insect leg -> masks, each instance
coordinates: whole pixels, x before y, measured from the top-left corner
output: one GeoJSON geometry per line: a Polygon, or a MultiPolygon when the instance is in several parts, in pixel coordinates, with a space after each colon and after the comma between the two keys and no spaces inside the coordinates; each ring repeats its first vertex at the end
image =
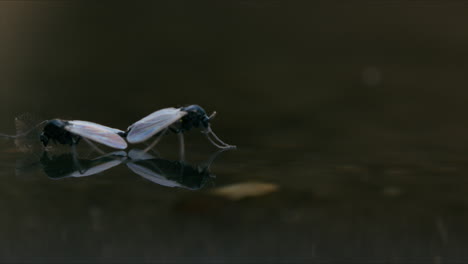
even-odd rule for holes
{"type": "Polygon", "coordinates": [[[79,174],[84,174],[85,172],[85,170],[82,170],[81,164],[79,163],[78,156],[76,149],[76,145],[74,144],[71,145],[73,161],[75,166],[78,170],[81,173],[79,174]]]}
{"type": "MultiPolygon", "coordinates": [[[[161,157],[161,155],[156,149],[152,148],[150,148],[150,150],[148,151],[150,151],[158,157],[161,157]]],[[[150,145],[145,142],[143,143],[147,146],[148,146],[150,145]]]]}
{"type": "Polygon", "coordinates": [[[180,157],[180,161],[185,161],[185,150],[184,137],[183,133],[178,133],[179,145],[179,151],[180,157]]]}
{"type": "Polygon", "coordinates": [[[91,154],[93,154],[95,150],[92,148],[91,148],[86,155],[83,156],[86,158],[90,158],[91,154]]]}
{"type": "Polygon", "coordinates": [[[218,150],[211,155],[210,156],[206,161],[201,164],[201,167],[206,169],[209,170],[211,165],[218,156],[223,152],[229,150],[229,148],[222,148],[218,150]]]}
{"type": "Polygon", "coordinates": [[[163,130],[156,138],[153,142],[153,143],[148,146],[148,147],[143,150],[142,154],[146,153],[147,152],[151,149],[159,142],[162,137],[167,131],[168,128],[167,128],[163,130]]]}
{"type": "Polygon", "coordinates": [[[221,149],[225,148],[224,147],[219,145],[212,140],[209,136],[208,133],[205,133],[206,136],[209,141],[215,146],[221,149]]]}
{"type": "Polygon", "coordinates": [[[103,155],[107,154],[99,148],[93,143],[89,140],[83,137],[82,137],[85,141],[86,142],[95,150],[102,155],[103,155]]]}
{"type": "Polygon", "coordinates": [[[203,132],[209,141],[215,146],[221,149],[230,148],[231,148],[230,146],[221,141],[222,144],[220,146],[220,144],[215,142],[210,136],[211,135],[213,135],[211,128],[209,131],[203,132]]]}
{"type": "Polygon", "coordinates": [[[233,148],[235,148],[237,147],[233,145],[229,145],[225,143],[220,139],[216,135],[211,128],[212,127],[208,127],[203,133],[205,133],[206,136],[211,143],[217,147],[222,149],[226,148],[227,149],[233,148]],[[210,135],[215,139],[216,139],[219,144],[215,143],[209,136],[210,135]]]}

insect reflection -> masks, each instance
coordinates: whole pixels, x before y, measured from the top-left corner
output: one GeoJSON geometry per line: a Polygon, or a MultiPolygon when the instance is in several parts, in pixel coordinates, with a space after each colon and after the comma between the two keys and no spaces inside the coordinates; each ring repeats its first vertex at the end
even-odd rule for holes
{"type": "Polygon", "coordinates": [[[197,190],[202,188],[215,177],[210,171],[210,166],[219,154],[228,149],[221,149],[211,155],[206,161],[199,165],[192,165],[182,161],[170,160],[156,157],[137,149],[132,149],[127,153],[123,151],[118,151],[109,153],[94,159],[84,159],[78,158],[72,153],[63,154],[56,156],[52,156],[48,153],[44,152],[40,160],[41,167],[50,179],[61,179],[71,177],[81,177],[95,175],[110,169],[121,164],[125,164],[133,172],[148,180],[160,185],[168,187],[175,187],[193,190],[197,190]]]}

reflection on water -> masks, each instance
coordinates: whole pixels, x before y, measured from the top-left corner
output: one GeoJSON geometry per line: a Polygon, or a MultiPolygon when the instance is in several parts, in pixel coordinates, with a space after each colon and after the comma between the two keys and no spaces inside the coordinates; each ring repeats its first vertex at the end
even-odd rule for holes
{"type": "MultiPolygon", "coordinates": [[[[468,231],[468,120],[468,62],[468,6],[462,1],[279,1],[260,0],[238,1],[149,1],[136,5],[107,4],[90,8],[84,1],[0,1],[0,132],[13,134],[12,120],[20,113],[29,111],[44,117],[57,117],[69,120],[88,120],[123,129],[146,114],[165,107],[198,104],[221,115],[213,121],[218,134],[239,146],[239,150],[225,152],[206,171],[216,173],[216,181],[180,177],[197,175],[213,148],[200,133],[187,133],[187,151],[190,162],[178,163],[176,137],[167,137],[157,147],[165,156],[131,161],[128,154],[88,159],[81,151],[78,163],[69,157],[51,154],[41,162],[42,156],[23,157],[10,141],[0,142],[0,262],[100,262],[299,263],[329,262],[346,263],[467,263],[468,231]],[[43,168],[48,166],[47,172],[60,180],[45,178],[43,168]],[[150,181],[183,188],[168,188],[150,181]]],[[[26,149],[36,149],[37,139],[25,144],[26,149]]]]}
{"type": "Polygon", "coordinates": [[[211,179],[216,177],[210,173],[209,169],[215,158],[225,150],[220,150],[211,155],[205,163],[199,166],[193,166],[182,161],[173,161],[165,159],[159,159],[149,156],[143,156],[138,150],[132,149],[129,153],[130,161],[125,164],[135,173],[155,183],[169,187],[176,187],[196,190],[201,188],[211,179]]]}
{"type": "Polygon", "coordinates": [[[82,159],[71,153],[60,154],[60,155],[51,157],[47,152],[44,152],[40,160],[40,163],[45,173],[52,179],[58,179],[70,177],[81,177],[95,175],[118,165],[124,161],[126,153],[122,151],[110,153],[93,159],[82,159]]]}
{"type": "MultiPolygon", "coordinates": [[[[203,187],[207,182],[211,181],[216,177],[210,171],[210,167],[216,158],[223,152],[230,149],[222,149],[215,152],[204,162],[199,165],[191,165],[182,160],[172,160],[156,157],[148,153],[138,149],[131,149],[128,153],[124,151],[119,151],[113,152],[91,159],[78,158],[75,153],[67,153],[56,155],[50,154],[44,151],[39,161],[40,166],[50,179],[61,179],[71,177],[82,177],[96,175],[121,164],[124,164],[134,173],[152,182],[163,186],[183,188],[193,190],[197,190],[203,187]]],[[[35,163],[30,160],[29,162],[35,163]]]]}

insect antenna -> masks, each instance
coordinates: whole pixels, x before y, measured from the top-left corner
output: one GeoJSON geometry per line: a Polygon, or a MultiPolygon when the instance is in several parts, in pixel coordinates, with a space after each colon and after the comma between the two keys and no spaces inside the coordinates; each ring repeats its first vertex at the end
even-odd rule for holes
{"type": "Polygon", "coordinates": [[[209,117],[210,121],[212,118],[213,120],[216,115],[217,113],[215,110],[209,117]]]}

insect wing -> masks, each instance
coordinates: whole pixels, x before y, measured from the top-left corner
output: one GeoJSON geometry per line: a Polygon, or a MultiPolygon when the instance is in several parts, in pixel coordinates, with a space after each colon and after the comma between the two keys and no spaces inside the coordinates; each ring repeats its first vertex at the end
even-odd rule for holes
{"type": "Polygon", "coordinates": [[[107,160],[109,161],[99,164],[87,169],[85,172],[81,172],[78,170],[71,173],[66,177],[82,177],[89,176],[100,173],[118,165],[122,163],[122,160],[107,160]]]}
{"type": "Polygon", "coordinates": [[[157,111],[138,121],[132,125],[128,128],[130,131],[127,136],[127,141],[130,143],[139,143],[144,141],[148,139],[154,135],[168,127],[187,114],[187,112],[181,110],[176,108],[166,108],[157,111]]]}
{"type": "Polygon", "coordinates": [[[137,174],[148,180],[160,185],[168,187],[184,187],[175,181],[166,178],[153,169],[151,169],[140,164],[135,164],[137,163],[129,162],[131,163],[127,163],[128,168],[137,174]]]}
{"type": "Polygon", "coordinates": [[[135,161],[139,160],[143,160],[156,159],[155,157],[148,153],[143,151],[144,150],[136,149],[132,149],[128,152],[127,156],[132,160],[136,160],[135,161]]]}
{"type": "Polygon", "coordinates": [[[83,137],[104,145],[114,148],[119,149],[123,149],[127,148],[127,144],[123,138],[116,133],[124,133],[123,131],[116,129],[104,126],[96,123],[85,121],[74,120],[72,121],[68,121],[69,125],[65,126],[66,130],[72,133],[83,137]]]}

